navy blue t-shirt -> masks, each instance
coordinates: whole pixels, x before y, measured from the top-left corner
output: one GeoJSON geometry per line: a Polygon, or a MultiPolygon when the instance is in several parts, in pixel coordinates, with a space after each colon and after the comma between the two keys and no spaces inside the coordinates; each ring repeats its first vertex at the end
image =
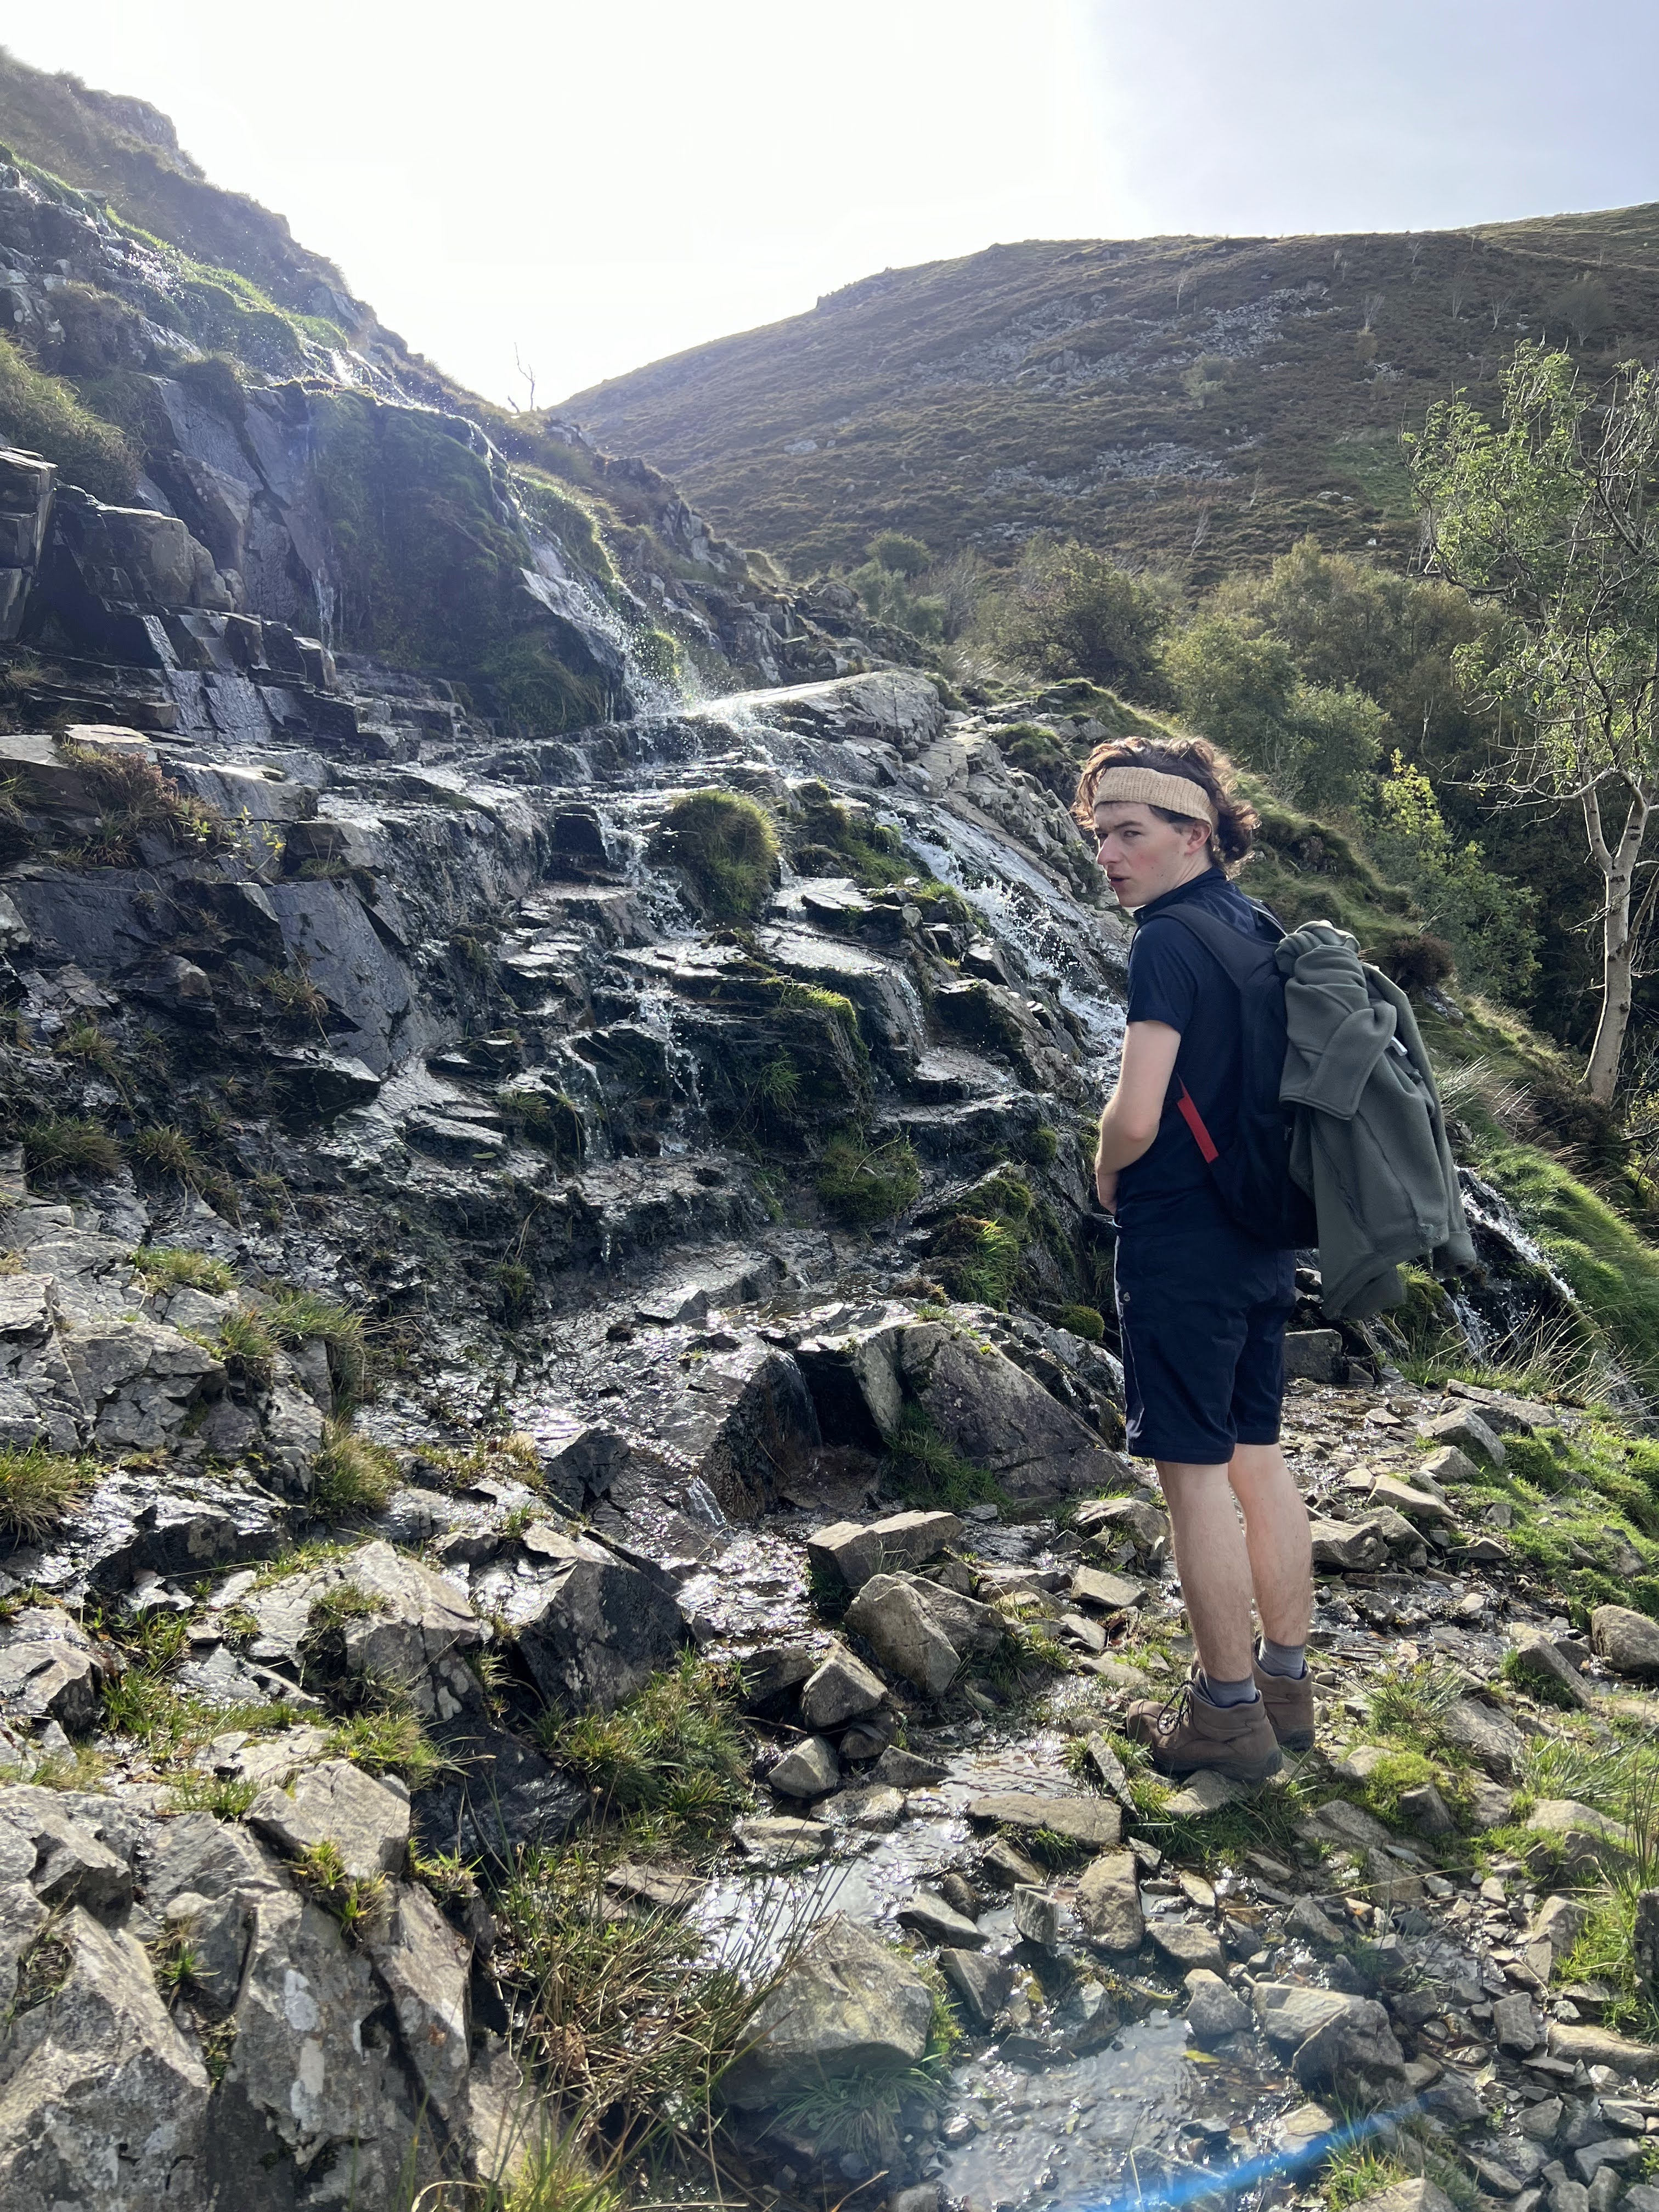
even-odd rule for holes
{"type": "Polygon", "coordinates": [[[1146,1155],[1121,1171],[1115,1211],[1120,1230],[1133,1243],[1181,1225],[1201,1235],[1212,1226],[1229,1245],[1236,1237],[1195,1139],[1178,1109],[1181,1085],[1185,1086],[1218,1149],[1224,1151],[1236,1134],[1237,1100],[1243,1080],[1240,994],[1237,987],[1200,940],[1179,922],[1161,918],[1179,904],[1201,905],[1249,935],[1277,936],[1219,869],[1212,869],[1140,908],[1128,961],[1127,1022],[1159,1022],[1178,1031],[1182,1039],[1156,1139],[1146,1155]]]}

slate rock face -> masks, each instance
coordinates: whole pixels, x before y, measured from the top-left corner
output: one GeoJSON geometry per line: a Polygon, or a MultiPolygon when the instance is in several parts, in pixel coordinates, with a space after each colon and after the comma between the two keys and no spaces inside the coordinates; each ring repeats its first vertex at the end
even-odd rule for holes
{"type": "Polygon", "coordinates": [[[540,1692],[556,1709],[568,1712],[593,1709],[607,1711],[643,1686],[652,1674],[672,1662],[685,1633],[679,1607],[655,1578],[585,1535],[549,1539],[542,1548],[552,1568],[538,1584],[534,1610],[517,1623],[517,1648],[540,1692]]]}

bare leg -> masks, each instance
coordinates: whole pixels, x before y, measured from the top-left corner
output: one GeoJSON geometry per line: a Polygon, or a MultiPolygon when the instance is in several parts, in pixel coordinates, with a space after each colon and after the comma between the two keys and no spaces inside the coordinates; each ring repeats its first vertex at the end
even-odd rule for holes
{"type": "Polygon", "coordinates": [[[1263,1631],[1273,1643],[1294,1646],[1306,1644],[1311,1620],[1312,1589],[1310,1545],[1307,1510],[1279,1446],[1238,1444],[1226,1473],[1243,1514],[1250,1574],[1263,1631]]]}
{"type": "Polygon", "coordinates": [[[1236,1682],[1249,1680],[1252,1672],[1251,1565],[1226,1468],[1158,1462],[1158,1474],[1170,1515],[1177,1568],[1200,1665],[1214,1680],[1236,1682]]]}

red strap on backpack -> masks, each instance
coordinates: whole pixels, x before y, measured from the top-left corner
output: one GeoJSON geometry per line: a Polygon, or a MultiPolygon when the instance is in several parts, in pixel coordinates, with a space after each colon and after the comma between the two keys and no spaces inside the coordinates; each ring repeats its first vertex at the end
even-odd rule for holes
{"type": "Polygon", "coordinates": [[[1218,1150],[1184,1083],[1180,1084],[1176,1106],[1191,1133],[1206,1166],[1213,1164],[1218,1157],[1218,1150]]]}

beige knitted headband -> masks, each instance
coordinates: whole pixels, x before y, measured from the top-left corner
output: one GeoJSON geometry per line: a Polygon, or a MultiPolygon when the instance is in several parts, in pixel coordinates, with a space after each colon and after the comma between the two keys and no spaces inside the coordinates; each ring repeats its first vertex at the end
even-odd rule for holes
{"type": "Polygon", "coordinates": [[[1094,787],[1093,802],[1097,807],[1107,801],[1145,803],[1187,817],[1206,821],[1212,830],[1218,820],[1214,805],[1201,786],[1186,778],[1142,767],[1115,766],[1105,770],[1094,787]]]}

